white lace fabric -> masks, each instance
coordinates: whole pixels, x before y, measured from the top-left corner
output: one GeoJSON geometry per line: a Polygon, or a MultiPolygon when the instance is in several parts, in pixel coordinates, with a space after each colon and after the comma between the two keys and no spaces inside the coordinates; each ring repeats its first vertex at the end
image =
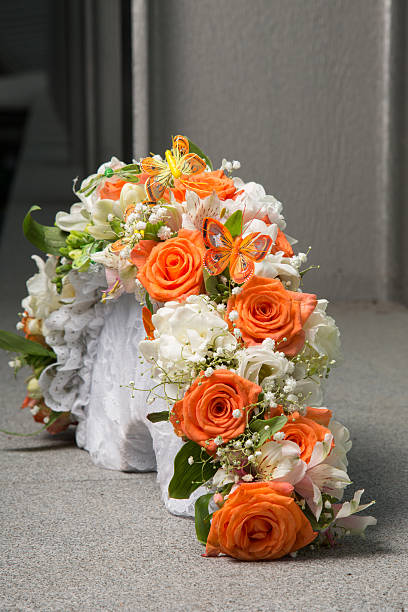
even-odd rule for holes
{"type": "Polygon", "coordinates": [[[173,474],[174,458],[184,442],[175,435],[170,422],[152,423],[145,418],[149,412],[164,410],[166,406],[159,399],[152,405],[147,404],[147,391],[151,386],[150,369],[147,364],[141,364],[138,348],[139,341],[145,337],[141,313],[141,307],[133,295],[125,294],[114,302],[100,303],[101,291],[106,285],[103,269],[95,265],[92,270],[82,274],[75,272],[70,273],[70,279],[76,290],[75,303],[64,305],[47,318],[46,325],[49,331],[46,340],[57,355],[57,362],[46,369],[41,376],[40,383],[47,405],[55,411],[71,411],[78,424],[76,434],[77,445],[88,451],[93,462],[103,468],[126,471],[157,471],[163,500],[169,511],[178,515],[193,516],[195,499],[205,491],[202,486],[187,500],[168,499],[168,485],[173,474]],[[128,386],[133,380],[136,388],[141,389],[133,394],[128,386]]]}

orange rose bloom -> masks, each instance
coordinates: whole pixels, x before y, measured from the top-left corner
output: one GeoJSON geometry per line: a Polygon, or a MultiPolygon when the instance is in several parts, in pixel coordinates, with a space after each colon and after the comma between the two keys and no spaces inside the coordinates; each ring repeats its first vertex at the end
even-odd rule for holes
{"type": "Polygon", "coordinates": [[[226,200],[232,198],[236,192],[235,186],[232,180],[226,176],[222,170],[206,172],[193,175],[183,176],[179,179],[174,180],[174,187],[172,191],[175,197],[178,202],[183,202],[185,199],[186,190],[194,191],[202,199],[210,195],[215,191],[220,200],[226,200]]]}
{"type": "Polygon", "coordinates": [[[104,180],[99,190],[99,197],[102,199],[110,199],[115,201],[119,200],[122,189],[126,182],[120,179],[117,178],[109,180],[104,180]]]}
{"type": "Polygon", "coordinates": [[[223,553],[237,559],[248,561],[277,559],[306,546],[314,540],[317,534],[304,514],[291,495],[294,487],[287,483],[261,482],[257,483],[243,483],[230,495],[222,508],[214,513],[207,542],[206,551],[206,556],[216,556],[223,553]]]}
{"type": "MultiPolygon", "coordinates": [[[[307,408],[306,416],[301,416],[297,411],[288,417],[288,421],[280,430],[285,433],[285,439],[293,442],[297,444],[301,450],[300,458],[305,462],[309,463],[316,442],[322,442],[326,434],[331,433],[327,426],[331,418],[332,414],[329,409],[307,408]]],[[[268,413],[267,418],[271,418],[279,415],[283,413],[279,406],[268,413]]]]}
{"type": "Polygon", "coordinates": [[[175,403],[170,415],[170,420],[177,435],[189,438],[207,450],[210,454],[215,453],[217,446],[213,439],[220,436],[225,443],[243,433],[247,422],[247,414],[251,413],[262,389],[257,385],[225,369],[218,369],[209,377],[204,377],[202,372],[195,380],[182,399],[175,403]],[[237,418],[232,413],[237,409],[241,412],[241,416],[237,418]]]}
{"type": "MultiPolygon", "coordinates": [[[[181,229],[176,237],[159,243],[152,248],[143,266],[139,269],[138,278],[152,299],[162,302],[175,300],[181,301],[190,295],[199,295],[203,285],[203,271],[202,264],[205,248],[201,232],[194,230],[181,229]]],[[[135,257],[131,255],[131,261],[138,265],[135,257]]]]}
{"type": "Polygon", "coordinates": [[[279,342],[278,350],[283,352],[288,356],[294,356],[302,349],[305,339],[305,333],[302,327],[316,307],[317,302],[316,295],[287,291],[279,280],[261,277],[254,275],[243,287],[242,291],[239,295],[231,297],[228,302],[226,318],[229,322],[228,315],[232,310],[238,311],[238,318],[235,322],[237,327],[241,330],[243,340],[249,345],[259,344],[266,338],[270,337],[279,342]]]}

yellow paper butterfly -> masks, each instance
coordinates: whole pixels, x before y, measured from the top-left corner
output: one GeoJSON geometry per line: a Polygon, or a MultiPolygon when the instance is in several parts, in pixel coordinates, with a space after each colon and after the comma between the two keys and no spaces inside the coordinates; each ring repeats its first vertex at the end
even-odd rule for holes
{"type": "Polygon", "coordinates": [[[141,160],[140,165],[141,171],[150,175],[145,184],[145,189],[149,200],[154,202],[160,199],[174,177],[182,181],[182,175],[190,175],[202,172],[206,167],[206,162],[194,153],[189,153],[189,142],[187,138],[178,134],[172,141],[172,149],[165,152],[165,157],[166,161],[158,160],[152,157],[147,157],[141,160]]]}

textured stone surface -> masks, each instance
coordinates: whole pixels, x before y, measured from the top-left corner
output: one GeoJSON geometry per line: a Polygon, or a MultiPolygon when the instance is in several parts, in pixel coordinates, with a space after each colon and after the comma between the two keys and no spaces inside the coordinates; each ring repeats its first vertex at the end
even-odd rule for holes
{"type": "Polygon", "coordinates": [[[148,0],[151,8],[149,62],[149,111],[151,139],[149,151],[161,152],[168,146],[170,134],[185,133],[205,150],[217,165],[223,157],[242,161],[240,175],[246,180],[257,181],[284,203],[289,233],[299,239],[302,251],[312,244],[312,262],[324,264],[319,274],[307,279],[308,287],[333,300],[390,299],[389,284],[398,294],[404,273],[403,256],[396,251],[404,244],[399,213],[402,188],[398,190],[399,146],[402,141],[397,102],[392,97],[395,77],[400,84],[403,67],[390,54],[398,41],[397,32],[391,31],[401,3],[382,0],[225,0],[165,0],[148,0]],[[393,155],[393,136],[399,145],[393,155]]]}
{"type": "MultiPolygon", "coordinates": [[[[1,437],[0,610],[135,610],[205,612],[245,610],[260,611],[349,610],[401,610],[408,605],[406,577],[407,573],[406,538],[407,527],[406,368],[408,361],[408,311],[397,306],[337,305],[330,309],[341,327],[346,359],[328,382],[327,403],[351,430],[354,446],[350,454],[351,492],[365,486],[365,500],[376,498],[377,504],[370,510],[378,517],[378,526],[368,531],[366,540],[349,539],[337,551],[323,550],[275,562],[247,564],[225,558],[207,559],[201,557],[202,547],[195,541],[193,521],[170,516],[161,503],[154,474],[127,474],[102,470],[92,465],[89,456],[75,447],[70,433],[54,438],[45,434],[32,438],[1,437]]],[[[0,427],[22,431],[33,431],[36,426],[28,415],[17,409],[24,394],[23,375],[15,381],[7,366],[7,355],[0,356],[1,393],[0,427]]],[[[2,327],[12,328],[14,315],[8,307],[2,317],[2,327]]]]}

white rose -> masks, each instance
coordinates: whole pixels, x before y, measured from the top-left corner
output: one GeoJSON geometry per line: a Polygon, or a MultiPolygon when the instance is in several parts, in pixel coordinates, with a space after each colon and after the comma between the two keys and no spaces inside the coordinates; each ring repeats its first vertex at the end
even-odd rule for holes
{"type": "Polygon", "coordinates": [[[262,185],[253,182],[245,183],[239,178],[235,177],[233,180],[237,191],[241,193],[233,200],[227,200],[228,204],[227,209],[233,211],[238,210],[242,210],[244,214],[244,223],[254,218],[261,219],[267,215],[271,223],[275,224],[282,230],[286,228],[286,223],[282,214],[282,205],[274,196],[266,195],[265,190],[262,185]]]}
{"type": "Polygon", "coordinates": [[[327,299],[318,300],[317,306],[314,311],[308,319],[303,328],[306,334],[306,339],[315,350],[321,355],[327,355],[328,361],[340,359],[341,354],[340,333],[333,318],[326,314],[326,310],[328,303],[327,299]]]}
{"type": "Polygon", "coordinates": [[[268,235],[272,239],[273,243],[275,243],[277,235],[278,230],[278,226],[276,224],[272,224],[268,225],[263,221],[259,219],[253,219],[248,223],[246,224],[243,232],[243,236],[247,236],[251,233],[260,232],[258,233],[268,235]]]}
{"type": "Polygon", "coordinates": [[[238,353],[239,365],[237,372],[240,376],[255,383],[264,385],[269,383],[278,378],[282,378],[288,372],[289,363],[285,356],[279,352],[275,352],[261,344],[248,347],[238,353]],[[262,376],[260,381],[260,372],[262,368],[262,376]]]}
{"type": "Polygon", "coordinates": [[[255,264],[255,273],[256,275],[268,278],[279,278],[288,290],[296,291],[300,285],[300,275],[298,271],[291,263],[291,259],[286,257],[280,252],[279,253],[267,255],[264,260],[255,264]]]}
{"type": "MultiPolygon", "coordinates": [[[[182,378],[188,379],[192,365],[200,362],[206,354],[209,347],[235,350],[237,341],[228,330],[228,326],[222,317],[208,301],[207,296],[189,296],[184,303],[168,302],[153,315],[152,322],[156,330],[157,338],[152,341],[141,341],[139,345],[140,350],[147,361],[160,364],[163,369],[170,374],[180,373],[182,378]],[[185,373],[185,377],[181,375],[185,373]]],[[[153,376],[158,377],[160,369],[153,365],[153,376]]]]}

